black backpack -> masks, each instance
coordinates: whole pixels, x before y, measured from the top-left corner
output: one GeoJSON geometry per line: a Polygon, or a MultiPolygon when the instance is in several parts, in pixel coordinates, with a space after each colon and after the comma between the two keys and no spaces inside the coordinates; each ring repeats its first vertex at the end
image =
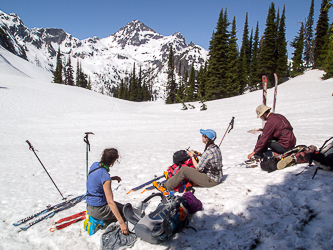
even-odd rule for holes
{"type": "Polygon", "coordinates": [[[306,156],[309,160],[311,166],[311,163],[314,163],[317,167],[314,174],[312,178],[317,174],[318,169],[328,170],[329,171],[333,171],[333,137],[329,138],[331,139],[326,140],[320,149],[309,155],[306,156]]]}
{"type": "Polygon", "coordinates": [[[154,193],[141,202],[140,214],[135,213],[131,204],[127,203],[123,208],[123,212],[125,217],[131,224],[135,225],[134,231],[137,236],[143,240],[153,244],[157,244],[168,240],[176,233],[180,231],[182,228],[187,226],[189,221],[187,217],[188,211],[188,207],[186,199],[182,197],[178,196],[170,196],[166,197],[161,193],[154,193]],[[151,199],[157,196],[161,197],[161,202],[154,211],[146,215],[142,213],[142,209],[147,202],[151,199]]]}
{"type": "Polygon", "coordinates": [[[178,150],[180,151],[176,151],[173,155],[173,160],[174,164],[179,165],[179,164],[183,164],[184,162],[190,158],[185,150],[178,150]]]}

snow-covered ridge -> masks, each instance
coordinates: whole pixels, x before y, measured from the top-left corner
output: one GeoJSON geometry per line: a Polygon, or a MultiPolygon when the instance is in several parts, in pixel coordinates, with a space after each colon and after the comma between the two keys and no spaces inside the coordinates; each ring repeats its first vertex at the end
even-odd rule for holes
{"type": "Polygon", "coordinates": [[[120,84],[120,80],[128,76],[132,71],[134,62],[137,68],[141,67],[143,76],[152,79],[150,83],[158,95],[164,88],[166,81],[167,64],[170,46],[172,44],[174,51],[174,55],[176,62],[182,60],[182,66],[189,69],[193,62],[196,70],[203,66],[208,57],[208,51],[199,46],[192,43],[186,45],[185,38],[178,32],[169,36],[164,36],[159,34],[141,22],[137,20],[132,21],[113,34],[108,37],[104,38],[93,37],[82,40],[76,38],[61,29],[53,28],[27,28],[17,14],[7,14],[0,12],[0,20],[3,25],[8,27],[7,31],[10,35],[14,43],[18,44],[17,49],[21,47],[26,54],[27,59],[31,62],[48,71],[54,70],[56,62],[56,56],[59,46],[62,53],[62,59],[64,64],[67,62],[69,54],[72,58],[72,64],[75,71],[78,60],[81,64],[84,72],[91,77],[92,85],[93,90],[100,92],[107,93],[109,89],[120,84]]]}

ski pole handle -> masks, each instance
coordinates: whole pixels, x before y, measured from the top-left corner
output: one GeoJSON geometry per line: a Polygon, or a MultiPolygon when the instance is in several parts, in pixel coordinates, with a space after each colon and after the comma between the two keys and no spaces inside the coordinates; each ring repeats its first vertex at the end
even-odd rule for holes
{"type": "Polygon", "coordinates": [[[230,123],[231,128],[230,129],[228,132],[229,134],[232,129],[233,129],[234,123],[234,121],[235,117],[232,117],[232,119],[230,123]]]}
{"type": "Polygon", "coordinates": [[[27,140],[25,141],[28,143],[29,147],[29,149],[33,150],[34,149],[30,142],[27,140]]]}

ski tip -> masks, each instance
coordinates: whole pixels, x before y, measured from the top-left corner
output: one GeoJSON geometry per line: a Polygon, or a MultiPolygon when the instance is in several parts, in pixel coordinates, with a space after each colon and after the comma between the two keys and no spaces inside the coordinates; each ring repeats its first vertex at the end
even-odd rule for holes
{"type": "Polygon", "coordinates": [[[145,189],[140,193],[142,194],[147,190],[145,189]]]}
{"type": "Polygon", "coordinates": [[[127,195],[133,191],[132,188],[130,191],[125,194],[127,195]]]}
{"type": "Polygon", "coordinates": [[[57,230],[54,226],[53,228],[50,228],[49,231],[51,232],[55,232],[57,230]]]}

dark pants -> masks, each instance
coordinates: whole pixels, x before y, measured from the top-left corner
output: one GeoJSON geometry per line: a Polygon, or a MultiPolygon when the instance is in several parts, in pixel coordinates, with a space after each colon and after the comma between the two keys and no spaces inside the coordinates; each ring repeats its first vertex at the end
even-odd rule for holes
{"type": "MultiPolygon", "coordinates": [[[[271,138],[267,143],[265,148],[259,152],[258,151],[255,155],[261,158],[267,156],[273,156],[272,152],[269,151],[268,148],[272,149],[270,150],[279,154],[280,154],[284,153],[289,150],[289,148],[285,148],[278,143],[278,142],[271,138]]],[[[261,135],[259,135],[258,140],[260,139],[261,135]]]]}
{"type": "MultiPolygon", "coordinates": [[[[103,220],[105,220],[105,223],[108,224],[112,222],[116,222],[117,220],[113,213],[112,213],[111,209],[108,204],[101,206],[90,206],[88,203],[87,205],[87,210],[90,216],[96,219],[103,220]]],[[[120,214],[124,220],[125,222],[126,220],[123,213],[123,204],[116,202],[115,202],[120,214]]]]}

